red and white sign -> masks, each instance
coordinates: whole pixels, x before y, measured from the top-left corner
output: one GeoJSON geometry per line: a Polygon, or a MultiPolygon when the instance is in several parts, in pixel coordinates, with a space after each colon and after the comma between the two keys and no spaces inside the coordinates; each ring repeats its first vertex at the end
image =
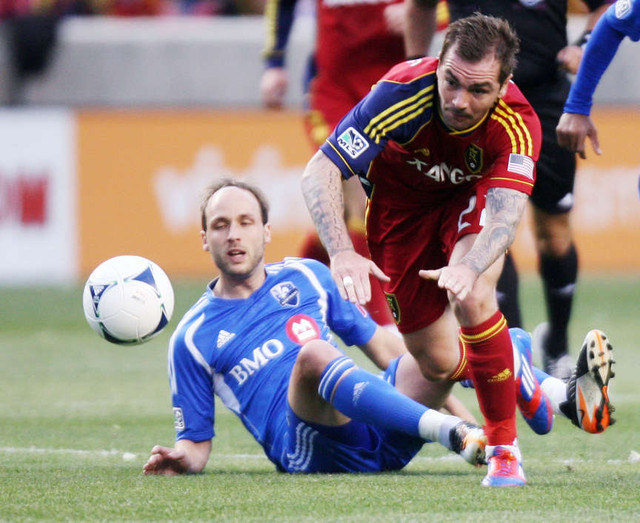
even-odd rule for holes
{"type": "Polygon", "coordinates": [[[77,278],[77,260],[75,150],[74,118],[72,112],[61,110],[45,110],[23,111],[5,110],[0,112],[0,283],[9,284],[49,283],[72,282],[77,278]]]}

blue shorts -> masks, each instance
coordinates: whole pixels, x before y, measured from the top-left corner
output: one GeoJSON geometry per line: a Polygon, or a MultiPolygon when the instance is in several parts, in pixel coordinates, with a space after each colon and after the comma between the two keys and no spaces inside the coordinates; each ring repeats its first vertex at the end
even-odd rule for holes
{"type": "MultiPolygon", "coordinates": [[[[352,420],[347,424],[335,427],[306,422],[297,417],[289,405],[287,411],[287,429],[284,436],[284,446],[280,460],[276,465],[282,472],[297,473],[332,473],[375,472],[399,470],[406,466],[409,462],[420,450],[424,444],[424,440],[398,432],[382,430],[376,427],[352,420]]],[[[391,363],[389,367],[380,377],[393,384],[399,358],[391,363]]]]}

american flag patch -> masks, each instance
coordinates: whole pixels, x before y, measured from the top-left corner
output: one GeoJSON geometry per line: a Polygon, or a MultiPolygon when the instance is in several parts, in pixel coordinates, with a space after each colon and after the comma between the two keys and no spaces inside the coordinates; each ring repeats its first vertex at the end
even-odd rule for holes
{"type": "Polygon", "coordinates": [[[533,181],[534,164],[533,160],[529,157],[524,155],[511,153],[509,156],[507,171],[525,176],[533,181]]]}

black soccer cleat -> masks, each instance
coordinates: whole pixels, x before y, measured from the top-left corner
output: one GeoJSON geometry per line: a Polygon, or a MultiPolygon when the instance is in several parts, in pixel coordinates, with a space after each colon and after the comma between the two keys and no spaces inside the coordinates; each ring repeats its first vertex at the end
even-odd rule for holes
{"type": "Polygon", "coordinates": [[[461,421],[449,431],[450,448],[465,459],[469,463],[477,467],[486,464],[485,448],[487,444],[487,439],[481,427],[471,423],[461,421]]]}
{"type": "Polygon", "coordinates": [[[607,335],[600,331],[595,329],[588,332],[586,336],[574,369],[567,386],[567,401],[560,404],[560,409],[575,425],[589,433],[600,433],[616,421],[610,416],[615,410],[609,400],[609,382],[615,375],[612,369],[613,362],[612,353],[613,348],[608,339],[607,335]]]}

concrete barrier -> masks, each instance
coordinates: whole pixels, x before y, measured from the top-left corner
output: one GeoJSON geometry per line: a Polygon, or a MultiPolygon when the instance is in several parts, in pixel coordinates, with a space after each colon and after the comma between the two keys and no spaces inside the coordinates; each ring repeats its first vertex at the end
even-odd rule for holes
{"type": "MultiPolygon", "coordinates": [[[[22,87],[19,100],[27,105],[61,105],[75,107],[211,107],[254,108],[260,105],[258,85],[263,66],[261,58],[265,27],[262,16],[208,18],[176,17],[141,19],[117,19],[105,17],[67,18],[59,26],[59,39],[50,64],[44,73],[28,80],[22,87]]],[[[637,66],[640,46],[626,39],[596,93],[596,102],[606,104],[640,104],[640,70],[637,66]]],[[[288,52],[290,87],[287,103],[293,109],[302,107],[302,79],[304,67],[315,37],[314,20],[309,16],[300,16],[294,25],[288,52]]],[[[10,98],[8,58],[6,44],[0,48],[0,102],[10,98]]],[[[582,14],[570,17],[569,34],[571,40],[580,32],[585,23],[582,14]]],[[[437,53],[441,39],[437,37],[432,52],[437,53]]]]}

